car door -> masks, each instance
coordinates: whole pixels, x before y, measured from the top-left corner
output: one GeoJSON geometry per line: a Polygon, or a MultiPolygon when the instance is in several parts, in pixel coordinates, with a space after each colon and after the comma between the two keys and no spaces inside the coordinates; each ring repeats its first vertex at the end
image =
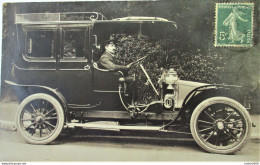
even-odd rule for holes
{"type": "Polygon", "coordinates": [[[22,36],[20,40],[21,42],[21,49],[20,56],[14,59],[13,68],[13,75],[17,81],[18,84],[33,85],[37,85],[46,86],[54,88],[56,87],[56,58],[57,54],[56,50],[57,32],[57,25],[28,25],[23,27],[22,36]]]}
{"type": "Polygon", "coordinates": [[[91,51],[90,52],[89,33],[89,25],[77,25],[73,24],[71,25],[61,25],[59,28],[59,54],[57,57],[57,67],[59,88],[64,96],[66,97],[68,104],[72,104],[83,105],[89,104],[91,101],[92,90],[91,89],[91,82],[90,80],[91,76],[90,59],[89,59],[91,51]]]}

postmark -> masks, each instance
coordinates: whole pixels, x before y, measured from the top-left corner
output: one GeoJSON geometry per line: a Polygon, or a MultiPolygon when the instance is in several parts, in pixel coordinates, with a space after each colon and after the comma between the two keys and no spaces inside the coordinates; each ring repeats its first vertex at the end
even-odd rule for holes
{"type": "Polygon", "coordinates": [[[215,47],[251,47],[253,44],[253,15],[254,3],[216,3],[215,28],[215,47]]]}

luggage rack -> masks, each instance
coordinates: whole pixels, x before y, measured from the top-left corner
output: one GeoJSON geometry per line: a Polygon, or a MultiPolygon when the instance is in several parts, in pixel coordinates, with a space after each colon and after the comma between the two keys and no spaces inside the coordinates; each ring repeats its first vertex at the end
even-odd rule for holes
{"type": "Polygon", "coordinates": [[[116,18],[112,20],[125,21],[129,21],[134,20],[134,21],[138,20],[143,21],[159,21],[166,22],[170,22],[169,20],[159,17],[147,17],[133,16],[131,16],[129,17],[116,18]]]}
{"type": "Polygon", "coordinates": [[[46,23],[54,22],[56,23],[60,22],[63,23],[68,22],[87,21],[106,20],[107,20],[103,14],[96,12],[66,12],[62,13],[32,13],[20,14],[16,14],[15,21],[16,24],[36,24],[41,23],[39,24],[46,23]]]}

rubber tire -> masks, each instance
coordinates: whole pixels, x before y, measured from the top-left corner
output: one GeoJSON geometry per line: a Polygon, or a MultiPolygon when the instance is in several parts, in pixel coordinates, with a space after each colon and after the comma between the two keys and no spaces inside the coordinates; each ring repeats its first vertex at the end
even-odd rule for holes
{"type": "Polygon", "coordinates": [[[207,151],[212,153],[225,154],[230,154],[234,153],[239,150],[243,148],[249,139],[250,139],[251,131],[252,124],[250,116],[248,112],[245,108],[244,106],[243,106],[238,102],[232,99],[225,97],[214,97],[205,100],[198,105],[195,109],[191,117],[190,123],[190,127],[192,135],[197,144],[202,148],[207,151]],[[197,125],[196,124],[197,119],[202,111],[207,107],[216,103],[220,103],[227,104],[237,109],[241,114],[244,117],[246,126],[246,132],[244,138],[235,146],[231,148],[225,150],[221,150],[213,148],[204,143],[200,138],[196,129],[197,125]]]}
{"type": "Polygon", "coordinates": [[[18,108],[18,111],[16,117],[16,123],[18,132],[20,133],[27,143],[41,145],[48,144],[55,140],[59,135],[61,132],[64,126],[64,112],[62,107],[60,103],[53,97],[49,95],[42,93],[38,93],[29,96],[22,101],[18,108]],[[42,99],[46,100],[52,104],[56,111],[57,112],[58,120],[57,126],[55,132],[49,137],[43,140],[37,140],[29,138],[22,130],[23,129],[21,125],[20,126],[20,121],[19,121],[21,113],[23,109],[27,104],[36,99],[42,99]]]}

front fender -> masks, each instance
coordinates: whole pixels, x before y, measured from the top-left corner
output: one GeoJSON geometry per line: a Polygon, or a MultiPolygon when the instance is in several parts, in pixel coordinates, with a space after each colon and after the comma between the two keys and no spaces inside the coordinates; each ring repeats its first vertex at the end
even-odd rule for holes
{"type": "Polygon", "coordinates": [[[202,92],[209,91],[221,91],[225,96],[225,90],[228,91],[230,91],[230,89],[237,88],[242,88],[242,86],[229,85],[221,84],[210,84],[195,82],[191,81],[179,80],[178,83],[178,94],[179,92],[178,99],[178,107],[176,108],[181,108],[187,105],[190,100],[202,92]]]}

